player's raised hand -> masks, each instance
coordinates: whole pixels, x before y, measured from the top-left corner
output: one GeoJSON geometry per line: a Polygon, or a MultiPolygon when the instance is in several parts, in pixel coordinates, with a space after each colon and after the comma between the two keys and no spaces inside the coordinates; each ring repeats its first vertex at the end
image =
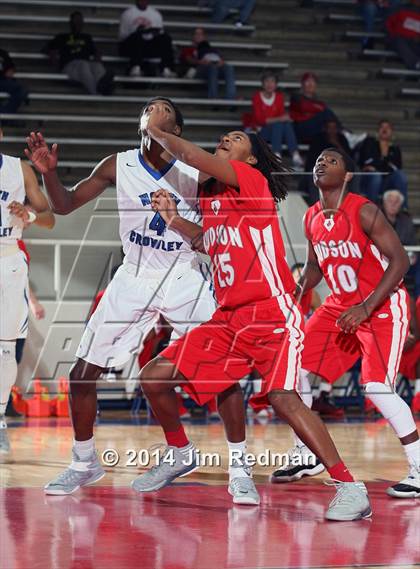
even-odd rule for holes
{"type": "Polygon", "coordinates": [[[31,132],[29,136],[26,139],[28,148],[25,149],[25,154],[39,173],[44,174],[57,168],[58,152],[58,148],[57,144],[53,144],[50,150],[41,133],[31,132]]]}
{"type": "Polygon", "coordinates": [[[179,215],[178,212],[176,203],[168,191],[161,189],[152,194],[151,205],[152,209],[160,214],[162,218],[166,223],[169,226],[172,220],[179,215]]]}

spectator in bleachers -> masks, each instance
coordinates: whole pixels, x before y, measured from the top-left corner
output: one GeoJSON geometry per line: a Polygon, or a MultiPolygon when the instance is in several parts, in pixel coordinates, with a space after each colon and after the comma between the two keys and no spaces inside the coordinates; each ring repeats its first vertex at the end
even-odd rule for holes
{"type": "Polygon", "coordinates": [[[84,20],[81,12],[75,11],[70,16],[70,32],[56,35],[42,50],[49,55],[51,62],[55,65],[72,80],[81,83],[90,94],[100,94],[107,95],[112,93],[114,86],[112,73],[107,71],[101,60],[99,53],[90,34],[83,33],[84,20]]]}
{"type": "MultiPolygon", "coordinates": [[[[382,208],[385,216],[394,229],[404,246],[417,245],[417,239],[415,227],[411,216],[407,211],[402,209],[404,202],[404,197],[402,193],[396,189],[390,189],[384,193],[382,203],[382,208]]],[[[410,268],[404,278],[404,283],[411,297],[415,295],[415,284],[417,265],[417,254],[411,251],[408,255],[410,260],[410,268]]]]}
{"type": "Polygon", "coordinates": [[[0,113],[11,114],[16,113],[27,97],[27,91],[14,77],[16,69],[13,61],[9,54],[6,50],[0,49],[0,91],[6,92],[9,96],[5,103],[0,104],[0,113]]]}
{"type": "Polygon", "coordinates": [[[228,16],[231,9],[239,10],[239,18],[234,25],[239,29],[244,25],[248,24],[251,15],[254,9],[257,0],[209,0],[208,4],[212,11],[212,21],[215,23],[222,23],[228,16]]]}
{"type": "Polygon", "coordinates": [[[407,198],[408,186],[407,177],[402,168],[402,154],[399,146],[392,143],[393,135],[393,127],[389,120],[381,120],[378,126],[378,132],[377,137],[368,136],[363,142],[360,147],[359,156],[359,166],[362,171],[370,174],[361,177],[360,188],[361,192],[371,200],[376,202],[382,193],[388,189],[395,188],[399,190],[404,197],[404,204],[407,205],[407,198]]]}
{"type": "Polygon", "coordinates": [[[310,143],[313,139],[321,134],[325,124],[328,120],[333,119],[340,125],[340,122],[332,110],[322,101],[318,99],[316,95],[318,80],[316,75],[311,72],[305,72],[301,79],[301,92],[292,95],[291,99],[289,112],[294,124],[295,131],[299,142],[310,143]]]}
{"type": "Polygon", "coordinates": [[[225,62],[219,52],[214,48],[210,44],[203,28],[196,28],[193,35],[192,45],[183,49],[180,55],[180,60],[184,67],[189,68],[186,75],[189,79],[195,77],[206,80],[208,89],[208,98],[213,99],[218,98],[219,88],[219,78],[225,79],[225,89],[226,99],[235,99],[236,95],[235,72],[233,66],[225,62]]]}
{"type": "Polygon", "coordinates": [[[385,215],[389,222],[393,227],[399,237],[402,244],[405,245],[416,245],[417,243],[416,230],[411,216],[407,211],[402,209],[404,202],[404,195],[397,189],[390,189],[385,192],[383,196],[383,210],[385,215]]]}
{"type": "Polygon", "coordinates": [[[284,96],[282,92],[278,90],[278,80],[276,75],[270,71],[265,71],[261,77],[262,89],[256,92],[252,99],[253,119],[261,137],[266,141],[271,143],[273,151],[279,156],[281,156],[283,143],[285,143],[292,158],[293,164],[296,170],[301,170],[303,166],[303,161],[300,155],[294,129],[289,115],[286,111],[285,106],[284,96]]]}
{"type": "Polygon", "coordinates": [[[157,59],[160,73],[167,78],[176,77],[175,68],[174,53],[171,36],[164,31],[162,15],[157,9],[149,5],[148,0],[135,0],[135,4],[124,11],[121,15],[119,29],[119,45],[120,55],[130,58],[130,76],[139,76],[143,73],[148,74],[153,74],[154,68],[150,60],[157,59]]]}
{"type": "MultiPolygon", "coordinates": [[[[316,160],[323,150],[330,148],[336,148],[347,155],[352,156],[352,151],[345,136],[341,130],[340,126],[336,119],[330,117],[324,124],[322,133],[313,140],[306,156],[305,167],[305,172],[312,173],[316,160]]],[[[304,191],[309,194],[309,201],[310,205],[314,204],[319,198],[319,190],[314,186],[312,174],[305,177],[300,186],[301,191],[304,191]]]]}
{"type": "Polygon", "coordinates": [[[411,6],[404,6],[397,10],[387,18],[386,25],[389,41],[392,48],[396,50],[399,56],[408,69],[420,69],[420,0],[411,0],[411,6]]]}
{"type": "MultiPolygon", "coordinates": [[[[378,20],[385,21],[391,12],[399,6],[401,0],[359,0],[359,7],[364,25],[364,31],[369,34],[375,31],[376,24],[378,20]]],[[[362,49],[374,49],[374,38],[367,36],[362,39],[362,49]]]]}

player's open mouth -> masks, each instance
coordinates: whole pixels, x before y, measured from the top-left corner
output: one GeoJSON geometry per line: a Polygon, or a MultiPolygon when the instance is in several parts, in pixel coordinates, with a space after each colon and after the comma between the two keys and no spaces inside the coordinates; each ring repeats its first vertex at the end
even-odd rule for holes
{"type": "Polygon", "coordinates": [[[216,150],[220,150],[229,151],[229,148],[224,145],[224,143],[220,143],[222,144],[217,145],[216,150]]]}

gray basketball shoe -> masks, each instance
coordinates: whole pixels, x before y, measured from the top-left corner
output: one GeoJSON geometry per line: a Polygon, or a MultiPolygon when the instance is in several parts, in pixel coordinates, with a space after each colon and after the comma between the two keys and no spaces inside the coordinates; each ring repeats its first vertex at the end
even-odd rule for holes
{"type": "Polygon", "coordinates": [[[10,444],[8,436],[8,430],[6,420],[5,422],[4,417],[0,417],[0,453],[4,453],[5,454],[10,452],[10,444]]]}
{"type": "Polygon", "coordinates": [[[197,452],[193,444],[191,443],[183,448],[181,453],[179,448],[172,446],[168,446],[160,458],[158,463],[145,473],[134,479],[131,485],[134,490],[138,492],[150,492],[158,490],[172,483],[176,478],[185,476],[198,468],[197,452]]]}
{"type": "Polygon", "coordinates": [[[358,520],[372,516],[372,512],[368,496],[366,487],[363,482],[345,482],[333,481],[337,491],[336,495],[331,502],[325,516],[326,520],[339,521],[347,521],[358,520]]]}
{"type": "Polygon", "coordinates": [[[93,484],[101,479],[105,476],[105,472],[98,460],[96,452],[86,461],[81,461],[74,448],[72,454],[73,459],[71,465],[67,468],[53,480],[48,483],[44,488],[44,492],[49,495],[64,495],[71,494],[76,491],[81,487],[93,484]]]}

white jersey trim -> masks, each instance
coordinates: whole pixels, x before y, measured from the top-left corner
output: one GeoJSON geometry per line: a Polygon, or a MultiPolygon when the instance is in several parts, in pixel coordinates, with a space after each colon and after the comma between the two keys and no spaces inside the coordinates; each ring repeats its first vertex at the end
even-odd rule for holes
{"type": "Polygon", "coordinates": [[[259,260],[273,296],[277,296],[286,293],[276,265],[275,249],[271,227],[270,225],[261,230],[253,227],[249,227],[250,232],[259,260]]]}

